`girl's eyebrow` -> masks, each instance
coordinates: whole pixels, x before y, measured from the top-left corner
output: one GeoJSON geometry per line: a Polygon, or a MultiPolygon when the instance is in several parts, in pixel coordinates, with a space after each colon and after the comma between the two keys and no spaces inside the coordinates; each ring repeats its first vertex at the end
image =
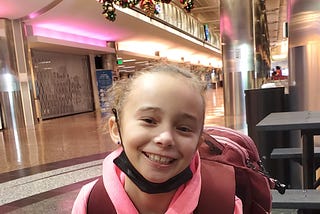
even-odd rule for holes
{"type": "Polygon", "coordinates": [[[186,113],[182,113],[181,116],[183,118],[185,118],[191,121],[195,121],[194,122],[198,121],[198,118],[196,116],[186,113]]]}
{"type": "Polygon", "coordinates": [[[146,112],[162,112],[162,110],[158,107],[148,106],[145,106],[138,108],[137,112],[136,110],[137,113],[146,112]]]}
{"type": "MultiPolygon", "coordinates": [[[[136,114],[145,112],[162,113],[164,112],[160,109],[162,108],[150,106],[142,106],[144,107],[140,107],[136,112],[136,114]]],[[[181,118],[183,118],[189,120],[193,122],[197,122],[198,120],[198,119],[195,115],[187,113],[183,113],[183,112],[178,116],[181,118]]]]}

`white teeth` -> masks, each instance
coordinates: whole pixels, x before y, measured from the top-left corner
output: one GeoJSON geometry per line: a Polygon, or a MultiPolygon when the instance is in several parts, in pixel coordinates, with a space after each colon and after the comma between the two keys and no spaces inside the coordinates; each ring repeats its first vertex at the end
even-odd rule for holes
{"type": "Polygon", "coordinates": [[[169,164],[173,159],[161,156],[154,154],[152,154],[148,153],[147,156],[151,161],[157,162],[161,164],[169,164]]]}

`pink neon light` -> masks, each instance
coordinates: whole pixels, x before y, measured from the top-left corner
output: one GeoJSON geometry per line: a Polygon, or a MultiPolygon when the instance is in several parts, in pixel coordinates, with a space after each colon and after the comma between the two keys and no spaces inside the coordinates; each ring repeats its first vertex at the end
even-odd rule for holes
{"type": "Polygon", "coordinates": [[[97,39],[99,40],[110,41],[110,38],[105,34],[100,34],[90,31],[90,29],[86,29],[81,27],[72,27],[59,24],[51,23],[48,23],[44,24],[38,24],[37,26],[39,27],[48,29],[61,32],[69,32],[73,34],[91,38],[97,39]]]}
{"type": "Polygon", "coordinates": [[[92,45],[102,47],[106,47],[106,42],[107,41],[94,38],[86,37],[88,36],[79,35],[71,33],[58,31],[59,30],[54,30],[37,26],[33,26],[33,34],[39,36],[41,36],[49,38],[62,40],[67,41],[76,42],[78,43],[92,45]]]}

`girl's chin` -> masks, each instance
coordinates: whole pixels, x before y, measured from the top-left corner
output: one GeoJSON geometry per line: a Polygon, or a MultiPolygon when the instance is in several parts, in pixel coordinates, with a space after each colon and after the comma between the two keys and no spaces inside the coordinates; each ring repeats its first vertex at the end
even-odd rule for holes
{"type": "Polygon", "coordinates": [[[155,183],[162,183],[167,181],[168,179],[167,178],[165,179],[153,178],[155,177],[151,178],[147,178],[149,177],[145,178],[150,182],[155,183]]]}
{"type": "Polygon", "coordinates": [[[164,177],[163,177],[159,175],[153,175],[147,174],[149,175],[145,175],[144,178],[148,181],[154,183],[161,183],[165,182],[171,178],[166,177],[168,176],[167,175],[164,177]]]}

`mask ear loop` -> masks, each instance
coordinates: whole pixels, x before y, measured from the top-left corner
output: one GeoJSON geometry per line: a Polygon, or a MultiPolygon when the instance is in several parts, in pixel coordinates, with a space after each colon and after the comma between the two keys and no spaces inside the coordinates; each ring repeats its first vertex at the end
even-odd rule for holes
{"type": "Polygon", "coordinates": [[[112,108],[112,111],[115,117],[115,122],[116,122],[119,135],[120,139],[120,143],[121,145],[123,141],[122,140],[121,132],[120,131],[119,120],[117,110],[114,108],[112,108]]]}

